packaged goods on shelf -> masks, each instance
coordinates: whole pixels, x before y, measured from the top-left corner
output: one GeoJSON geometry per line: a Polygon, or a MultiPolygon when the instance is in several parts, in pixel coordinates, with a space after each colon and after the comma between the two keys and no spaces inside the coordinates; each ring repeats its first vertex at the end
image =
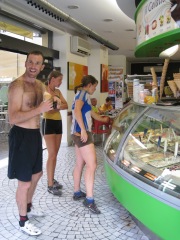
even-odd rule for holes
{"type": "Polygon", "coordinates": [[[147,89],[152,90],[152,75],[127,75],[127,78],[125,80],[127,87],[127,94],[129,98],[133,98],[133,83],[134,79],[139,79],[139,83],[142,84],[144,84],[144,89],[147,89]]]}

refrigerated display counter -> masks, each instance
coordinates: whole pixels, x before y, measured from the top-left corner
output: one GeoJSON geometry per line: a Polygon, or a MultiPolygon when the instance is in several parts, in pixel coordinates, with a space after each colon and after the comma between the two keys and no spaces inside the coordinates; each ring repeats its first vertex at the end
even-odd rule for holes
{"type": "Polygon", "coordinates": [[[111,191],[121,204],[137,219],[158,237],[165,240],[180,240],[180,229],[179,225],[180,219],[180,133],[180,107],[176,106],[163,106],[139,104],[131,101],[119,114],[114,121],[111,134],[108,138],[104,147],[104,157],[106,178],[111,191]]]}

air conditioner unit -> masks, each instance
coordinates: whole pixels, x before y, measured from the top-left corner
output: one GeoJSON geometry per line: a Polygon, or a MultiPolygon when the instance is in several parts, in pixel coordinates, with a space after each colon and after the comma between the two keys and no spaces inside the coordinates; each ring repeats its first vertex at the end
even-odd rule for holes
{"type": "Polygon", "coordinates": [[[72,36],[71,39],[71,52],[78,55],[85,56],[89,56],[91,52],[90,44],[88,43],[89,42],[77,36],[72,36]]]}

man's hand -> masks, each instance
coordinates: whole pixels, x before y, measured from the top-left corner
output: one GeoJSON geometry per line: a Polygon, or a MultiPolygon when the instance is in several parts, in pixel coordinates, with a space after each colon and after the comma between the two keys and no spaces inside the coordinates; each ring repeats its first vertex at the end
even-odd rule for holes
{"type": "Polygon", "coordinates": [[[52,100],[49,100],[41,102],[41,105],[40,103],[39,107],[41,113],[47,112],[53,109],[53,104],[52,100]]]}

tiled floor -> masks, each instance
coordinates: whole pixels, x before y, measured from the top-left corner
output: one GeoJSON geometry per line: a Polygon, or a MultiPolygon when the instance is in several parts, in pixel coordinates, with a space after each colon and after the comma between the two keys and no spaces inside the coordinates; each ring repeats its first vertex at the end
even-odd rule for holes
{"type": "MultiPolygon", "coordinates": [[[[54,196],[47,192],[46,187],[46,174],[45,170],[47,151],[44,149],[44,174],[38,185],[34,199],[34,205],[44,210],[47,215],[43,218],[35,218],[30,220],[42,229],[42,235],[35,237],[31,237],[22,233],[19,229],[18,218],[19,220],[15,197],[15,193],[17,184],[16,180],[9,180],[7,177],[7,143],[0,143],[0,240],[8,239],[15,240],[29,240],[38,238],[43,240],[74,239],[98,240],[99,239],[108,240],[123,239],[130,240],[134,239],[149,240],[136,225],[129,214],[114,197],[110,191],[106,182],[103,164],[102,149],[101,147],[96,147],[98,163],[95,182],[95,195],[96,203],[103,214],[97,215],[93,215],[83,206],[81,201],[79,202],[72,200],[73,188],[73,178],[72,174],[75,158],[74,147],[61,147],[58,156],[58,160],[56,174],[56,179],[63,184],[63,195],[60,197],[54,196]]],[[[84,189],[84,184],[82,184],[82,189],[84,189]]]]}

